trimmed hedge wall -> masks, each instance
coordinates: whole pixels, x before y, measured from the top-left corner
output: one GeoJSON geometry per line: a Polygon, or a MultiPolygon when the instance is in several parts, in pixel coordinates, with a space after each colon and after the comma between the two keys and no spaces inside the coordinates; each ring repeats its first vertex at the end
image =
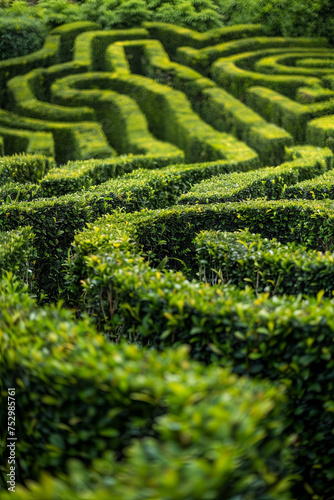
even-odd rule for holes
{"type": "Polygon", "coordinates": [[[296,141],[301,142],[305,141],[316,146],[327,146],[326,141],[326,131],[330,132],[333,128],[333,118],[329,117],[318,118],[310,122],[311,119],[330,113],[334,112],[334,99],[308,104],[301,104],[272,90],[261,87],[251,87],[246,94],[246,103],[253,109],[258,112],[268,120],[282,127],[292,134],[296,141]]]}
{"type": "Polygon", "coordinates": [[[27,226],[14,231],[4,232],[0,232],[0,239],[1,243],[0,248],[0,277],[4,275],[6,272],[13,273],[21,280],[27,282],[31,282],[33,270],[33,260],[35,256],[34,246],[33,245],[34,235],[31,230],[31,227],[27,226]]]}
{"type": "Polygon", "coordinates": [[[264,164],[277,164],[283,159],[285,147],[292,144],[292,137],[285,131],[272,124],[269,124],[246,106],[225,91],[216,87],[210,79],[203,78],[201,74],[184,66],[171,62],[161,44],[155,40],[118,42],[108,48],[109,64],[114,71],[121,71],[130,74],[130,69],[127,65],[129,60],[133,66],[132,60],[136,62],[136,67],[132,68],[133,72],[143,74],[152,78],[159,82],[172,87],[185,93],[191,102],[193,107],[203,120],[211,125],[219,131],[231,133],[254,149],[258,153],[261,160],[264,164]]]}
{"type": "Polygon", "coordinates": [[[297,184],[286,189],[284,193],[284,198],[291,199],[296,199],[294,198],[303,199],[334,199],[334,177],[333,172],[328,171],[317,179],[311,181],[307,181],[301,182],[297,184]]]}
{"type": "Polygon", "coordinates": [[[137,101],[147,120],[150,129],[154,131],[155,135],[158,139],[170,142],[174,144],[184,151],[186,162],[192,162],[216,160],[223,158],[231,161],[235,160],[248,159],[256,161],[257,157],[256,153],[244,144],[236,140],[233,136],[215,131],[211,126],[201,120],[197,114],[193,111],[187,98],[180,92],[157,83],[151,79],[142,76],[113,73],[90,73],[82,75],[76,75],[60,79],[52,85],[51,91],[54,103],[63,104],[70,100],[74,103],[78,96],[84,95],[84,90],[92,87],[104,90],[114,90],[121,93],[130,95],[137,101]]]}
{"type": "Polygon", "coordinates": [[[242,52],[259,51],[266,49],[270,49],[279,48],[284,49],[309,47],[308,51],[313,50],[317,47],[324,48],[328,46],[327,40],[323,38],[316,39],[314,38],[264,37],[253,37],[217,44],[202,48],[200,51],[190,47],[179,47],[176,52],[178,61],[190,66],[205,74],[209,74],[211,65],[219,58],[225,58],[242,52]]]}
{"type": "Polygon", "coordinates": [[[272,294],[294,294],[315,295],[323,293],[327,296],[333,297],[334,285],[334,254],[330,252],[323,252],[308,250],[302,246],[298,246],[294,242],[283,245],[276,240],[263,239],[261,235],[243,231],[231,233],[227,232],[203,231],[194,240],[199,268],[200,279],[211,284],[221,280],[230,284],[234,284],[242,288],[250,284],[258,292],[268,292],[272,294]]]}
{"type": "Polygon", "coordinates": [[[327,146],[334,151],[334,113],[332,115],[320,118],[315,119],[309,122],[307,126],[306,134],[308,142],[316,146],[327,146]]]}
{"type": "Polygon", "coordinates": [[[31,182],[36,182],[46,175],[50,169],[55,168],[55,162],[50,158],[40,155],[15,155],[13,156],[5,156],[0,158],[0,186],[5,183],[12,182],[22,183],[31,182]]]}
{"type": "MultiPolygon", "coordinates": [[[[24,117],[5,110],[0,109],[0,134],[6,137],[22,137],[25,141],[21,147],[21,152],[25,150],[29,153],[45,152],[46,147],[50,152],[52,144],[52,151],[57,162],[62,164],[68,161],[77,159],[81,160],[93,158],[107,158],[113,156],[114,152],[108,143],[104,133],[100,124],[93,122],[82,122],[73,124],[52,122],[24,117]],[[16,130],[16,127],[20,129],[28,129],[20,131],[16,130]],[[52,132],[53,140],[51,136],[48,132],[52,132]],[[31,143],[27,143],[30,139],[31,143]]],[[[18,152],[9,150],[7,154],[18,152]]],[[[13,147],[10,142],[8,146],[13,147]]]]}
{"type": "Polygon", "coordinates": [[[54,154],[55,147],[52,135],[47,132],[34,132],[6,127],[0,125],[0,132],[2,139],[3,149],[4,155],[13,155],[17,153],[25,153],[33,155],[40,154],[52,157],[54,154]]]}
{"type": "Polygon", "coordinates": [[[98,25],[96,23],[84,22],[69,23],[66,27],[58,28],[49,34],[46,39],[43,47],[39,50],[28,55],[16,57],[0,61],[0,105],[2,105],[6,98],[5,85],[6,81],[14,77],[25,73],[36,68],[43,67],[67,61],[71,55],[74,39],[80,32],[97,29],[98,25]]]}
{"type": "MultiPolygon", "coordinates": [[[[186,347],[159,353],[123,343],[116,346],[94,331],[87,321],[73,321],[69,312],[57,307],[37,309],[33,300],[14,282],[2,282],[0,288],[0,311],[0,329],[4,334],[1,352],[1,367],[3,387],[17,387],[15,414],[25,415],[15,424],[20,438],[16,443],[17,477],[20,481],[37,477],[42,469],[61,471],[65,469],[67,458],[81,459],[87,465],[107,451],[116,452],[105,475],[114,477],[108,489],[114,498],[135,498],[150,476],[150,492],[142,498],[173,496],[203,498],[208,490],[212,499],[220,499],[222,490],[231,498],[238,494],[260,499],[290,499],[288,471],[292,469],[287,452],[287,440],[281,436],[285,424],[281,417],[286,400],[281,390],[264,383],[252,382],[245,378],[239,378],[222,368],[205,366],[189,360],[186,347]],[[283,464],[278,470],[269,468],[270,461],[283,464]],[[124,459],[118,465],[115,460],[117,456],[124,459]]],[[[17,486],[17,496],[22,499],[31,494],[17,486]]],[[[49,486],[43,493],[43,499],[54,497],[49,486]]],[[[102,492],[97,489],[93,498],[100,498],[102,492]]],[[[1,416],[1,425],[5,426],[5,412],[1,416]]],[[[7,399],[7,392],[1,392],[1,398],[7,399]]],[[[34,498],[38,498],[38,489],[34,489],[34,498]]],[[[4,476],[6,471],[2,465],[1,471],[4,476]]]]}
{"type": "MultiPolygon", "coordinates": [[[[238,98],[243,98],[247,90],[253,86],[263,86],[281,93],[294,100],[298,88],[304,86],[314,86],[322,84],[320,78],[297,75],[267,75],[252,71],[253,67],[253,63],[261,57],[274,54],[281,51],[281,49],[269,49],[265,50],[259,50],[252,52],[247,52],[219,59],[211,65],[211,76],[214,81],[238,98]]],[[[310,49],[303,49],[306,55],[310,49]]],[[[288,53],[288,48],[284,50],[288,53]]]]}
{"type": "Polygon", "coordinates": [[[206,204],[211,203],[219,203],[231,201],[240,201],[252,199],[265,196],[268,199],[278,199],[284,196],[285,191],[287,187],[306,179],[311,179],[322,174],[334,166],[334,157],[329,149],[318,150],[315,147],[313,151],[309,147],[308,154],[302,158],[287,162],[277,167],[269,167],[250,172],[234,173],[227,175],[221,175],[194,185],[188,192],[183,194],[178,201],[179,204],[188,204],[192,205],[196,203],[206,204]]]}
{"type": "Polygon", "coordinates": [[[286,384],[289,396],[287,407],[290,431],[296,433],[302,447],[296,461],[303,477],[309,478],[309,482],[319,495],[329,493],[334,479],[332,472],[334,463],[333,419],[331,395],[333,390],[333,325],[334,303],[328,299],[321,301],[322,293],[303,301],[300,297],[276,297],[269,299],[267,293],[254,297],[250,290],[240,291],[224,286],[212,286],[188,281],[183,274],[162,270],[163,265],[157,265],[163,255],[172,260],[175,255],[189,263],[184,257],[194,236],[200,229],[248,226],[258,226],[267,219],[266,232],[279,232],[286,235],[288,226],[295,229],[304,224],[304,234],[315,236],[315,226],[323,235],[327,216],[329,231],[333,230],[331,208],[319,203],[302,203],[255,202],[227,206],[199,206],[181,210],[177,208],[145,214],[135,214],[124,216],[108,216],[75,237],[75,257],[72,261],[68,284],[76,294],[80,279],[83,284],[83,298],[85,307],[98,327],[114,336],[122,335],[162,349],[170,345],[190,343],[192,357],[208,363],[218,359],[239,373],[279,380],[286,384]],[[319,214],[319,221],[310,217],[313,208],[313,215],[319,214]],[[150,258],[152,269],[144,259],[145,255],[150,258]],[[144,256],[137,255],[142,246],[144,256]],[[243,216],[248,212],[247,222],[243,216]]]}
{"type": "MultiPolygon", "coordinates": [[[[64,188],[70,190],[73,186],[73,177],[55,176],[54,182],[48,182],[48,175],[39,187],[34,185],[23,186],[18,193],[16,185],[6,185],[0,193],[2,199],[18,200],[7,204],[0,205],[0,230],[15,229],[18,224],[27,224],[32,226],[36,235],[37,258],[35,275],[38,289],[47,293],[51,299],[56,297],[62,284],[60,272],[63,261],[66,257],[75,231],[83,228],[85,224],[104,214],[117,210],[133,211],[148,208],[157,208],[169,206],[175,203],[182,192],[190,188],[191,184],[220,173],[254,168],[255,164],[251,161],[228,162],[223,161],[203,164],[199,170],[198,165],[188,165],[172,166],[157,170],[138,169],[119,179],[115,179],[91,188],[84,193],[75,193],[57,198],[41,199],[32,202],[18,201],[30,197],[37,198],[42,194],[60,194],[64,188]]],[[[125,159],[123,171],[121,161],[119,175],[134,167],[143,166],[149,162],[144,158],[135,159],[133,164],[125,159]]],[[[96,174],[104,170],[105,163],[100,164],[93,162],[97,168],[96,174]]],[[[116,164],[110,163],[105,167],[111,176],[116,164]]],[[[78,187],[76,176],[74,174],[74,188],[78,187]]],[[[88,169],[93,168],[88,163],[88,169]]]]}
{"type": "Polygon", "coordinates": [[[157,39],[161,41],[169,54],[172,57],[180,46],[187,46],[199,49],[208,45],[216,44],[224,40],[238,39],[260,34],[264,31],[260,24],[242,24],[208,31],[204,33],[199,33],[190,29],[176,26],[168,23],[148,22],[143,23],[143,24],[150,34],[151,38],[157,39]]]}

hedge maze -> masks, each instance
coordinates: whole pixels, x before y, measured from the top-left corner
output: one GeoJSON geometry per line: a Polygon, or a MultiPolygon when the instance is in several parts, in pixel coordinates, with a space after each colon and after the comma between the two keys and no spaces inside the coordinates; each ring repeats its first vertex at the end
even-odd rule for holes
{"type": "MultiPolygon", "coordinates": [[[[0,62],[0,273],[1,399],[7,402],[7,387],[16,387],[17,442],[16,449],[16,493],[19,499],[179,499],[334,500],[334,169],[334,52],[325,39],[267,37],[259,25],[242,25],[199,33],[169,24],[148,22],[135,29],[104,31],[94,22],[78,22],[53,29],[39,52],[0,62]]],[[[2,439],[1,477],[6,486],[8,467],[5,435],[2,439]]],[[[5,414],[0,425],[7,427],[5,414]]]]}

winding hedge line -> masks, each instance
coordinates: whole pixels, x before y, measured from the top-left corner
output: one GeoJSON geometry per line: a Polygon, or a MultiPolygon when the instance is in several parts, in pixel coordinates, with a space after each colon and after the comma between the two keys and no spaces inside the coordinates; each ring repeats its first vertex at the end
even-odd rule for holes
{"type": "Polygon", "coordinates": [[[258,292],[268,292],[272,294],[315,295],[323,293],[332,299],[334,288],[334,254],[330,252],[321,252],[313,250],[309,250],[302,246],[297,245],[293,242],[283,245],[276,240],[263,239],[261,235],[243,231],[233,233],[217,231],[203,231],[194,239],[201,280],[211,283],[216,283],[220,280],[243,288],[249,284],[258,292]]]}
{"type": "Polygon", "coordinates": [[[299,158],[283,164],[277,167],[269,167],[248,172],[238,173],[234,173],[227,175],[221,175],[194,185],[188,192],[183,194],[178,201],[179,204],[188,204],[192,205],[198,203],[205,204],[247,200],[265,196],[268,199],[279,199],[285,196],[285,192],[288,186],[294,185],[302,180],[311,179],[322,174],[334,166],[333,159],[333,155],[329,149],[308,148],[303,154],[304,158],[299,158]]]}
{"type": "MultiPolygon", "coordinates": [[[[173,205],[183,191],[187,190],[194,183],[222,172],[229,172],[237,170],[247,170],[256,166],[253,162],[239,160],[235,162],[223,161],[204,163],[199,170],[198,164],[171,166],[155,170],[155,160],[144,157],[134,157],[134,159],[112,162],[88,162],[85,174],[85,166],[80,163],[73,165],[73,169],[65,170],[69,175],[65,176],[63,171],[53,173],[52,169],[39,185],[32,184],[24,185],[19,190],[17,185],[6,184],[0,192],[0,197],[5,201],[12,201],[0,205],[0,230],[16,229],[19,224],[32,226],[36,235],[37,256],[35,269],[36,285],[38,289],[47,293],[50,299],[57,297],[63,282],[60,272],[75,232],[102,215],[117,210],[123,210],[127,212],[149,208],[160,208],[173,205]],[[88,187],[99,174],[109,177],[126,174],[119,178],[112,179],[98,186],[93,186],[85,191],[56,197],[55,195],[74,189],[88,187]],[[54,196],[45,200],[40,196],[54,196]],[[150,169],[137,168],[143,166],[149,167],[150,169]],[[24,201],[32,198],[32,201],[24,201]]],[[[162,164],[166,160],[162,158],[162,164]]]]}
{"type": "MultiPolygon", "coordinates": [[[[93,487],[94,498],[101,498],[111,494],[113,498],[138,498],[138,488],[151,486],[143,498],[170,496],[174,498],[202,498],[210,483],[211,498],[218,500],[224,490],[231,497],[241,493],[262,499],[290,499],[288,474],[291,469],[286,439],[283,446],[281,434],[286,424],[281,418],[286,400],[281,389],[233,375],[226,369],[205,366],[190,360],[185,347],[159,353],[123,343],[116,346],[94,331],[87,321],[73,321],[69,312],[57,307],[37,309],[33,300],[14,282],[0,282],[0,329],[2,333],[1,362],[2,379],[5,387],[17,387],[15,412],[25,416],[16,423],[20,438],[16,446],[16,477],[20,481],[38,477],[41,470],[58,471],[64,470],[68,459],[79,459],[89,466],[108,450],[109,467],[105,470],[106,480],[112,471],[112,484],[93,487]],[[284,464],[277,471],[268,469],[270,461],[284,464]]],[[[57,494],[50,483],[46,489],[41,486],[33,489],[34,498],[53,498],[57,494]]],[[[27,499],[32,494],[17,485],[16,496],[27,499]]],[[[78,489],[66,488],[70,498],[77,498],[78,489]]],[[[5,426],[5,412],[1,412],[1,425],[5,426]]],[[[7,395],[1,392],[2,401],[7,395]]]]}
{"type": "MultiPolygon", "coordinates": [[[[161,270],[157,263],[162,255],[186,259],[188,241],[202,228],[228,226],[226,215],[231,212],[230,219],[248,210],[248,227],[253,214],[253,225],[259,224],[259,212],[255,215],[259,202],[247,205],[237,204],[228,207],[218,206],[176,209],[123,216],[108,216],[75,237],[74,256],[70,266],[69,285],[76,296],[80,279],[83,283],[83,304],[99,328],[117,337],[121,327],[122,335],[163,350],[168,346],[190,343],[192,357],[207,363],[218,360],[234,369],[236,373],[282,381],[287,387],[289,398],[287,406],[289,429],[297,434],[303,449],[297,461],[304,477],[309,477],[315,491],[331,491],[334,456],[332,400],[333,382],[331,372],[333,364],[333,300],[321,300],[321,293],[316,297],[301,298],[283,297],[268,298],[268,294],[261,294],[255,297],[250,290],[243,291],[220,286],[212,286],[188,281],[183,274],[161,270]],[[166,248],[157,257],[159,246],[166,248]],[[153,269],[145,259],[148,255],[153,269]],[[144,255],[137,254],[141,247],[144,255]]],[[[262,219],[267,216],[267,233],[283,215],[284,224],[296,227],[303,218],[299,204],[268,202],[262,205],[262,219]],[[268,205],[274,209],[270,217],[268,213],[268,205]],[[294,220],[291,209],[296,210],[294,220]]],[[[311,219],[308,213],[304,230],[314,232],[308,225],[311,219]]],[[[333,213],[327,212],[331,229],[333,213]]],[[[316,212],[321,206],[309,203],[309,207],[313,206],[316,212]]]]}
{"type": "Polygon", "coordinates": [[[283,159],[285,146],[292,146],[292,138],[286,131],[266,122],[258,115],[242,103],[222,89],[216,88],[212,81],[185,66],[170,61],[162,45],[155,40],[133,41],[119,42],[108,47],[108,66],[114,71],[120,71],[130,74],[129,60],[135,72],[153,78],[159,82],[172,87],[185,93],[191,102],[193,107],[203,120],[211,125],[219,131],[231,133],[255,150],[264,164],[277,164],[283,159]]]}

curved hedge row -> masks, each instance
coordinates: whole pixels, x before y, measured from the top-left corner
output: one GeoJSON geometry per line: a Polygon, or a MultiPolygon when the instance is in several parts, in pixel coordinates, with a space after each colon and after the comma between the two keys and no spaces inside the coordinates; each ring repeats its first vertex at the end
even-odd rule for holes
{"type": "MultiPolygon", "coordinates": [[[[189,360],[186,347],[159,354],[122,343],[116,347],[94,331],[87,321],[73,321],[70,314],[55,307],[37,310],[34,301],[15,283],[1,282],[0,289],[0,320],[2,339],[1,359],[4,387],[17,386],[16,412],[25,416],[16,426],[21,438],[16,449],[17,464],[16,479],[36,477],[41,470],[58,471],[64,469],[67,459],[80,459],[88,465],[109,449],[105,484],[92,489],[94,498],[103,498],[107,494],[117,498],[138,498],[138,486],[151,486],[142,498],[152,498],[152,491],[158,497],[168,495],[174,498],[202,498],[210,483],[211,498],[219,498],[222,491],[227,491],[230,497],[238,494],[263,499],[289,498],[289,455],[279,436],[284,427],[280,415],[286,399],[281,388],[273,388],[267,383],[257,383],[232,375],[228,370],[215,367],[209,368],[189,360]],[[271,469],[269,464],[284,463],[277,471],[271,469]],[[114,479],[108,486],[107,479],[111,472],[114,479]],[[119,464],[117,457],[125,457],[119,464]],[[152,478],[152,467],[156,473],[152,478]]],[[[19,498],[59,498],[50,483],[46,489],[42,486],[29,493],[18,487],[15,493],[19,498]]],[[[70,498],[77,498],[78,490],[66,487],[70,498]]],[[[5,423],[2,411],[1,424],[5,423]]]]}
{"type": "MultiPolygon", "coordinates": [[[[332,55],[324,39],[287,39],[263,37],[260,26],[240,26],[201,34],[163,23],[151,23],[129,30],[101,31],[96,24],[75,23],[53,30],[41,51],[22,59],[0,63],[0,79],[3,84],[0,120],[0,168],[0,275],[10,269],[42,301],[55,302],[60,297],[76,311],[67,311],[64,302],[52,307],[37,306],[10,274],[0,284],[1,397],[4,402],[7,386],[17,386],[18,432],[16,472],[19,498],[101,498],[262,499],[328,500],[334,485],[333,396],[333,285],[334,213],[331,200],[315,199],[332,190],[333,73],[331,66],[332,55]],[[45,156],[7,155],[26,152],[42,152],[45,156]],[[188,343],[189,356],[175,347],[188,343]],[[44,469],[53,476],[39,476],[44,469]]],[[[0,470],[3,483],[9,468],[3,452],[0,470]]]]}

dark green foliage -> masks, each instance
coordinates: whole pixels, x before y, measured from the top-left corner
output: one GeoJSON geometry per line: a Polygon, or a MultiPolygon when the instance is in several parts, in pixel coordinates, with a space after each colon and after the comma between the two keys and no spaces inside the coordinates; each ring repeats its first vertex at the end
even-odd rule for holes
{"type": "Polygon", "coordinates": [[[23,56],[29,53],[36,51],[41,48],[47,33],[46,27],[43,21],[39,19],[33,19],[28,17],[20,18],[3,18],[1,15],[0,20],[0,60],[19,56],[23,56]]]}
{"type": "Polygon", "coordinates": [[[313,181],[305,181],[289,187],[284,193],[284,197],[288,199],[308,199],[312,200],[317,199],[321,200],[326,199],[334,199],[334,175],[332,171],[328,171],[317,179],[313,181]]]}
{"type": "Polygon", "coordinates": [[[247,22],[262,23],[265,28],[267,33],[271,35],[294,36],[324,36],[329,38],[334,44],[334,6],[332,0],[222,0],[218,0],[220,8],[219,11],[224,18],[224,22],[230,25],[247,22]]]}
{"type": "MultiPolygon", "coordinates": [[[[219,0],[89,0],[85,1],[43,0],[30,10],[23,2],[11,1],[4,18],[20,18],[28,10],[56,27],[47,37],[43,47],[32,54],[0,61],[0,94],[0,161],[0,276],[10,269],[41,300],[38,307],[9,275],[0,284],[0,339],[1,399],[7,398],[6,386],[17,387],[17,482],[36,477],[40,484],[16,491],[21,500],[89,499],[144,500],[160,499],[181,500],[328,500],[334,489],[334,444],[333,431],[334,307],[333,290],[334,210],[332,201],[315,199],[332,193],[333,167],[334,72],[326,39],[261,36],[270,29],[271,15],[288,0],[267,0],[267,26],[245,24],[215,28],[204,33],[158,21],[178,18],[182,24],[198,29],[214,24],[219,0]],[[61,298],[66,302],[45,309],[41,304],[61,298]],[[190,358],[186,357],[181,344],[189,344],[190,358]],[[295,458],[285,454],[287,439],[295,458]],[[7,157],[12,152],[39,155],[7,157]],[[101,25],[127,29],[101,30],[101,25]],[[53,475],[40,477],[43,468],[53,475]],[[288,396],[282,399],[280,383],[288,396]],[[291,484],[285,474],[293,471],[291,484]]],[[[263,1],[248,3],[262,12],[253,12],[253,20],[262,15],[263,1]]],[[[312,9],[316,12],[322,0],[315,0],[312,9]]],[[[2,435],[0,445],[5,449],[6,435],[2,435]]],[[[4,479],[6,459],[0,467],[4,479]]]]}
{"type": "Polygon", "coordinates": [[[189,191],[181,196],[178,202],[180,204],[188,204],[192,205],[196,203],[206,204],[211,203],[219,203],[231,201],[240,201],[264,197],[268,199],[279,199],[284,196],[285,191],[287,187],[306,179],[311,179],[322,174],[329,168],[333,168],[333,157],[329,149],[318,150],[309,148],[309,155],[283,164],[277,167],[269,167],[248,172],[234,173],[227,175],[221,175],[194,185],[189,191]]]}
{"type": "Polygon", "coordinates": [[[30,227],[25,227],[14,231],[4,232],[0,232],[0,240],[1,244],[0,249],[0,276],[3,276],[7,272],[13,272],[19,279],[28,283],[31,283],[33,270],[33,261],[35,254],[33,243],[34,237],[30,227]]]}
{"type": "Polygon", "coordinates": [[[113,176],[123,174],[135,167],[137,169],[119,179],[113,179],[98,186],[92,187],[83,193],[78,192],[57,198],[42,199],[32,202],[17,202],[45,195],[60,194],[63,190],[72,191],[71,186],[78,187],[77,181],[82,182],[81,189],[92,182],[79,172],[83,164],[73,165],[75,174],[71,177],[71,169],[69,165],[69,176],[60,175],[48,176],[38,185],[22,186],[22,189],[12,185],[5,185],[1,194],[3,199],[11,203],[0,205],[0,230],[16,229],[19,224],[32,226],[36,235],[36,245],[37,253],[35,278],[37,290],[46,292],[50,299],[54,299],[62,286],[60,271],[68,253],[75,231],[82,229],[87,222],[92,222],[98,217],[116,210],[123,210],[127,212],[149,208],[161,208],[174,204],[181,193],[190,188],[191,184],[221,172],[241,171],[255,168],[252,161],[229,162],[225,161],[202,164],[202,168],[198,169],[197,165],[185,165],[166,167],[159,170],[152,169],[155,163],[154,159],[134,157],[133,161],[99,162],[88,162],[87,169],[94,179],[94,170],[97,174],[113,176]],[[139,166],[150,167],[150,170],[138,169],[139,166]]]}

